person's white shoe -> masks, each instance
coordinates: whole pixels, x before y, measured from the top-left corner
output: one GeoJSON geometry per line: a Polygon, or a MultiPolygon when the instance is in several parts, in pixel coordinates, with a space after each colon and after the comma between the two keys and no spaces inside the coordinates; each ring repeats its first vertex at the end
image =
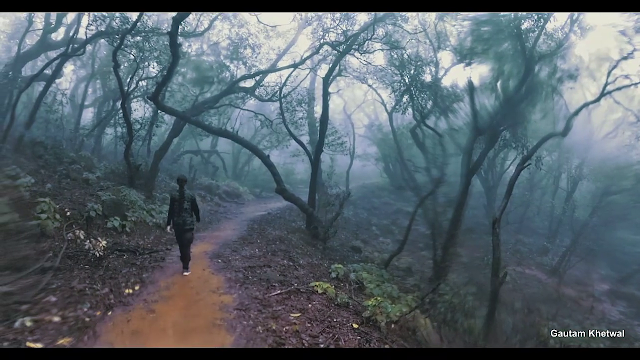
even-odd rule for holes
{"type": "Polygon", "coordinates": [[[188,270],[183,270],[183,276],[187,276],[191,274],[192,273],[188,270]]]}

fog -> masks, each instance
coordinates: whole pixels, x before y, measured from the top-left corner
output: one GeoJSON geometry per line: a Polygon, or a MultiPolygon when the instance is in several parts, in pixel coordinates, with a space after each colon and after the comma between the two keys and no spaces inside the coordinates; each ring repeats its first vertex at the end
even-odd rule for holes
{"type": "MultiPolygon", "coordinates": [[[[173,346],[370,347],[634,347],[640,344],[640,311],[638,209],[640,98],[640,16],[630,13],[7,13],[0,15],[1,236],[8,249],[0,257],[0,342],[5,347],[92,346],[79,335],[104,323],[100,318],[63,320],[74,305],[44,301],[62,297],[81,280],[89,285],[81,301],[102,315],[142,301],[113,288],[156,284],[155,264],[165,264],[175,241],[162,232],[177,177],[183,174],[207,221],[195,231],[203,239],[224,238],[234,244],[207,252],[207,259],[234,258],[224,269],[211,267],[236,297],[233,342],[165,340],[173,346]],[[321,304],[314,313],[299,317],[311,296],[321,304]],[[235,226],[244,227],[235,235],[210,235],[235,226]],[[344,327],[317,335],[331,326],[327,314],[344,327]],[[72,341],[54,340],[62,325],[72,341]],[[293,312],[287,320],[276,320],[278,311],[293,312]],[[257,251],[246,254],[238,243],[257,251]],[[253,271],[262,281],[251,284],[253,271]]],[[[163,346],[155,342],[113,342],[112,346],[163,346]]],[[[135,329],[151,339],[164,324],[135,329]]],[[[211,335],[232,330],[193,329],[211,335]]]]}

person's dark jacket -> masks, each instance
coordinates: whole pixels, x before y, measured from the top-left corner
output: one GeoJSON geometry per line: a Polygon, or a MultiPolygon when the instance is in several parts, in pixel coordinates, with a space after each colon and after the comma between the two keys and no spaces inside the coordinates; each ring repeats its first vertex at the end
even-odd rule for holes
{"type": "Polygon", "coordinates": [[[200,222],[200,211],[195,196],[185,189],[184,200],[183,204],[180,204],[180,196],[179,191],[176,191],[170,195],[170,201],[167,222],[167,226],[173,225],[174,230],[193,230],[195,226],[195,222],[200,222]],[[182,205],[182,211],[179,213],[178,206],[182,205]]]}

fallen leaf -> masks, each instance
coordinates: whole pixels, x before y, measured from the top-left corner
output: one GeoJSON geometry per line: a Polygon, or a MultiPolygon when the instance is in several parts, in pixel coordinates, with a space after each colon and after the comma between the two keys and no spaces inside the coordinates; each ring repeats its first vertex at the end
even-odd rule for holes
{"type": "Polygon", "coordinates": [[[70,343],[74,340],[73,339],[69,337],[66,337],[61,339],[56,342],[56,345],[62,345],[66,346],[71,344],[70,343]]]}
{"type": "Polygon", "coordinates": [[[107,315],[111,315],[112,312],[110,310],[107,314],[107,315]]]}
{"type": "Polygon", "coordinates": [[[299,313],[295,314],[290,314],[291,317],[298,317],[302,315],[299,313]]]}
{"type": "Polygon", "coordinates": [[[124,293],[127,294],[133,293],[133,290],[131,289],[125,289],[124,293]]]}
{"type": "Polygon", "coordinates": [[[14,328],[19,328],[23,326],[29,327],[33,325],[33,320],[29,317],[25,317],[17,320],[14,325],[14,328]]]}
{"type": "Polygon", "coordinates": [[[61,321],[61,317],[59,316],[49,316],[45,319],[52,322],[59,322],[61,321]]]}
{"type": "Polygon", "coordinates": [[[358,327],[359,329],[359,325],[355,323],[352,323],[352,327],[357,329],[358,327]]]}
{"type": "Polygon", "coordinates": [[[98,311],[96,313],[97,316],[101,315],[101,313],[102,312],[98,311]]]}
{"type": "Polygon", "coordinates": [[[136,291],[140,289],[140,285],[135,285],[134,290],[136,290],[136,291]]]}
{"type": "Polygon", "coordinates": [[[40,343],[38,343],[26,342],[26,346],[30,348],[41,348],[44,346],[40,343]]]}

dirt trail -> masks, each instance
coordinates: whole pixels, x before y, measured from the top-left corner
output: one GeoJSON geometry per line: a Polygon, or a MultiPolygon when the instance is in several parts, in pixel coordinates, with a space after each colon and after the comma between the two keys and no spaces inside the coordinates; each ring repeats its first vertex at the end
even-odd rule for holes
{"type": "Polygon", "coordinates": [[[222,222],[212,230],[201,234],[196,233],[196,239],[192,251],[191,275],[187,277],[182,276],[177,250],[159,277],[159,284],[140,295],[142,299],[134,306],[123,311],[113,313],[106,322],[98,331],[98,337],[92,347],[229,347],[235,338],[227,331],[226,322],[230,317],[224,308],[233,302],[233,297],[224,293],[223,278],[212,272],[209,255],[214,248],[222,242],[236,238],[245,229],[247,221],[270,210],[284,205],[284,201],[272,200],[252,202],[241,208],[235,218],[222,222]]]}

